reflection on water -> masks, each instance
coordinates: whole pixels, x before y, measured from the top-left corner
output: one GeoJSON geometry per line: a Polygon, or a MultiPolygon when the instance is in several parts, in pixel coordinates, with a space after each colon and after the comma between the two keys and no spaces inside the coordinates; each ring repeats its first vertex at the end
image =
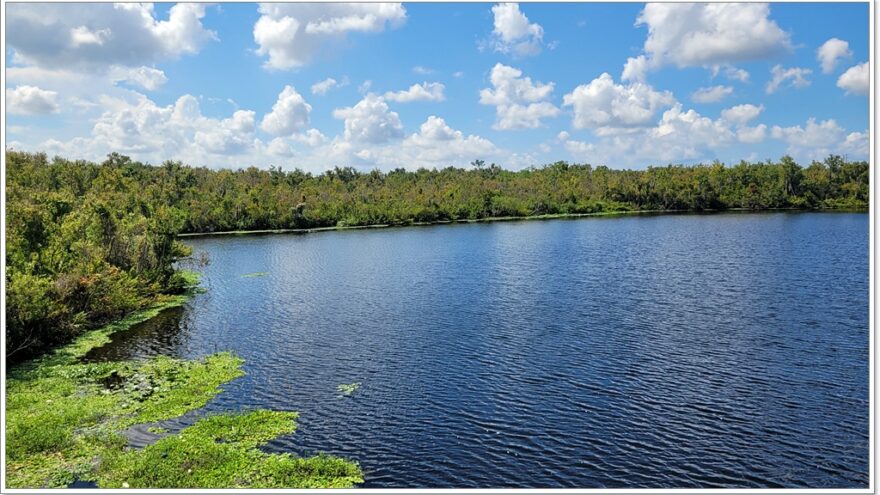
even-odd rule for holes
{"type": "Polygon", "coordinates": [[[130,359],[139,359],[162,354],[180,354],[180,350],[186,346],[189,332],[187,314],[187,309],[183,307],[177,307],[164,310],[155,317],[137,324],[125,331],[116,333],[111,336],[111,342],[103,346],[91,350],[81,359],[85,362],[112,361],[130,359]]]}
{"type": "Polygon", "coordinates": [[[282,235],[189,239],[185,242],[209,253],[212,261],[202,274],[207,293],[195,297],[190,304],[114,337],[112,343],[90,353],[88,359],[120,359],[157,354],[192,357],[229,349],[244,357],[247,375],[232,382],[206,408],[206,413],[259,407],[301,411],[297,434],[271,442],[268,450],[301,454],[323,451],[359,460],[371,487],[868,487],[868,214],[777,213],[636,217],[429,227],[297,236],[282,235]],[[351,397],[339,398],[339,384],[362,383],[351,397]]]}

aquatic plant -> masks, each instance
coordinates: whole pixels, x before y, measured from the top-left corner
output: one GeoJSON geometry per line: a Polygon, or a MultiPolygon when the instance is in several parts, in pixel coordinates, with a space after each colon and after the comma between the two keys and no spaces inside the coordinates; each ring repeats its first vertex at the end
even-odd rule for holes
{"type": "Polygon", "coordinates": [[[286,454],[267,454],[256,448],[277,436],[292,433],[296,430],[296,413],[261,410],[246,413],[210,416],[181,431],[179,435],[166,437],[140,451],[114,451],[100,466],[97,477],[100,486],[110,488],[126,487],[137,488],[275,488],[279,487],[302,488],[345,488],[363,481],[362,473],[356,464],[327,455],[299,458],[286,454]]]}
{"type": "Polygon", "coordinates": [[[250,273],[242,275],[242,278],[252,278],[261,277],[265,276],[269,274],[269,272],[252,272],[254,273],[250,273]]]}
{"type": "Polygon", "coordinates": [[[133,425],[170,419],[201,407],[221,391],[221,385],[243,375],[241,359],[226,351],[195,360],[180,360],[162,356],[143,361],[83,363],[79,359],[90,350],[107,342],[114,331],[123,331],[166,308],[184,302],[178,297],[86,335],[42,358],[11,368],[7,376],[6,405],[6,483],[9,488],[65,487],[76,480],[97,482],[101,487],[346,487],[362,481],[358,464],[325,455],[302,460],[288,455],[268,455],[254,448],[277,435],[294,432],[296,414],[257,410],[247,414],[209,417],[175,435],[167,436],[141,451],[128,451],[124,431],[133,425]]]}
{"type": "Polygon", "coordinates": [[[347,384],[341,384],[337,386],[337,391],[346,396],[351,396],[361,385],[360,381],[355,383],[347,384]]]}

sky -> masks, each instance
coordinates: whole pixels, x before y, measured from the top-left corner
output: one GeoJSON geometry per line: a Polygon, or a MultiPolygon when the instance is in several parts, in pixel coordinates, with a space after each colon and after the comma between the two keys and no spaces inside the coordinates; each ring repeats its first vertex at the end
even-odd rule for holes
{"type": "Polygon", "coordinates": [[[514,170],[560,161],[636,169],[675,163],[760,161],[790,155],[804,165],[833,153],[867,160],[869,145],[869,3],[691,4],[580,3],[142,4],[6,3],[5,8],[6,148],[100,161],[112,151],[155,164],[170,160],[214,168],[278,167],[319,172],[341,165],[369,170],[463,167],[478,159],[514,170]]]}

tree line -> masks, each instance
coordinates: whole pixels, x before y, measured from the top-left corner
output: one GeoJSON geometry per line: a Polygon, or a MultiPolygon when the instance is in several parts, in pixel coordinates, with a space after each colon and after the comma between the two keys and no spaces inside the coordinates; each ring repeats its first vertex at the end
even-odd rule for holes
{"type": "Polygon", "coordinates": [[[159,294],[180,291],[186,283],[174,263],[191,256],[190,249],[176,239],[179,233],[302,228],[470,220],[494,217],[593,213],[641,210],[706,210],[792,208],[868,208],[869,163],[848,161],[835,155],[802,167],[787,155],[777,162],[651,167],[645,170],[617,170],[602,166],[561,162],[514,172],[476,159],[470,169],[454,168],[362,172],[350,167],[337,167],[320,174],[277,168],[212,169],[168,161],[154,167],[113,152],[101,163],[50,158],[44,154],[7,151],[6,210],[7,355],[15,360],[32,355],[152,302],[159,294]]]}

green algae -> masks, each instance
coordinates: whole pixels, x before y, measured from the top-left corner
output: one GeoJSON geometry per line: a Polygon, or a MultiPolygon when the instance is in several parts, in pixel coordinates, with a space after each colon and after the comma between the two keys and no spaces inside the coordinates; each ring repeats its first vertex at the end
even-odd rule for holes
{"type": "Polygon", "coordinates": [[[245,274],[240,277],[244,278],[253,278],[266,276],[270,273],[268,272],[255,272],[251,273],[245,274]]]}
{"type": "Polygon", "coordinates": [[[111,488],[125,487],[138,488],[267,488],[277,487],[298,488],[345,488],[363,481],[362,474],[357,464],[323,454],[307,458],[299,458],[286,454],[266,454],[257,448],[277,436],[294,433],[297,413],[261,410],[247,413],[210,416],[181,431],[178,435],[166,437],[138,452],[115,452],[102,464],[97,477],[100,486],[111,488]]]}
{"type": "Polygon", "coordinates": [[[143,362],[115,362],[42,366],[10,378],[7,382],[6,427],[7,483],[9,487],[63,487],[75,479],[94,480],[94,469],[107,454],[125,449],[127,442],[122,432],[131,425],[174,418],[186,412],[203,406],[220,391],[220,385],[242,375],[242,360],[229,353],[219,353],[199,360],[185,361],[160,356],[143,362]]]}
{"type": "MultiPolygon", "coordinates": [[[[129,450],[124,431],[133,425],[168,420],[201,407],[220,392],[223,384],[243,375],[243,360],[226,351],[195,360],[180,360],[162,356],[142,361],[83,363],[79,360],[92,349],[108,343],[113,332],[124,331],[166,309],[182,305],[194,291],[192,286],[187,294],[162,298],[153,306],[114,323],[85,334],[69,344],[41,358],[17,366],[7,371],[6,396],[6,488],[59,488],[78,480],[97,482],[100,487],[235,487],[239,486],[284,488],[303,487],[349,487],[363,480],[358,464],[324,455],[306,459],[260,452],[255,448],[278,435],[294,433],[296,413],[265,411],[209,417],[142,450],[129,450]],[[167,454],[161,463],[155,459],[156,453],[167,454]],[[219,441],[217,448],[209,446],[206,440],[219,441]]],[[[198,279],[188,274],[191,287],[198,279]]]]}
{"type": "Polygon", "coordinates": [[[359,381],[355,383],[347,384],[341,384],[337,386],[337,391],[344,396],[351,396],[354,392],[358,390],[361,384],[359,381]]]}

